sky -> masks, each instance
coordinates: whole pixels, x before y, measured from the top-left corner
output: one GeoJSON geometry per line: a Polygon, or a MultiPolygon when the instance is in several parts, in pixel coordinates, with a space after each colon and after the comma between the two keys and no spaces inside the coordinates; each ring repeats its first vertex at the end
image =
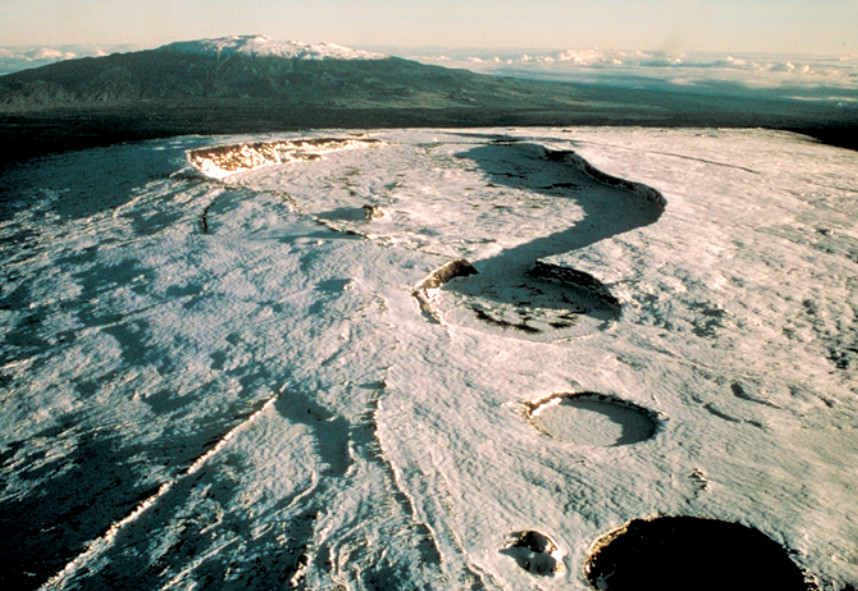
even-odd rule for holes
{"type": "Polygon", "coordinates": [[[589,47],[675,51],[701,50],[710,51],[846,54],[858,54],[858,0],[527,0],[315,0],[250,0],[243,2],[229,0],[1,0],[0,13],[0,46],[36,46],[70,44],[158,46],[174,41],[242,34],[263,34],[278,40],[328,41],[360,49],[378,47],[523,48],[567,49],[589,47]]]}

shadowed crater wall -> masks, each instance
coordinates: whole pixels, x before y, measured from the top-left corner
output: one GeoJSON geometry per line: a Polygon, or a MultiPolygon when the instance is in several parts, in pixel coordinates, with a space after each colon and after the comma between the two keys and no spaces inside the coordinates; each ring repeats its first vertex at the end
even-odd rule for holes
{"type": "Polygon", "coordinates": [[[741,524],[688,516],[675,516],[646,520],[636,519],[598,539],[585,565],[586,576],[593,587],[603,591],[626,591],[646,589],[659,589],[663,591],[706,590],[758,591],[764,589],[783,591],[812,591],[818,588],[812,583],[806,582],[803,572],[791,560],[786,549],[759,531],[741,524]]]}
{"type": "Polygon", "coordinates": [[[568,200],[582,210],[583,217],[567,228],[506,249],[494,256],[474,263],[477,274],[452,281],[443,288],[455,301],[442,308],[442,316],[455,318],[455,308],[470,309],[483,324],[503,329],[512,329],[519,337],[579,326],[559,338],[579,336],[609,327],[621,314],[619,302],[597,278],[573,269],[562,269],[543,263],[540,259],[573,251],[603,240],[656,222],[665,210],[666,200],[658,191],[648,186],[612,176],[597,170],[573,151],[552,151],[538,144],[500,140],[474,148],[459,156],[473,160],[492,185],[503,186],[556,200],[568,200]]]}

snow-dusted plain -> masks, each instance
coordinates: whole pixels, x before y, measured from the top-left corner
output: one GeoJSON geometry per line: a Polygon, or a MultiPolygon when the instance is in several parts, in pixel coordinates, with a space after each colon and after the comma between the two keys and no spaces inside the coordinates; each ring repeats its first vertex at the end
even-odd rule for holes
{"type": "MultiPolygon", "coordinates": [[[[815,586],[832,591],[858,586],[858,176],[858,154],[782,133],[761,130],[564,129],[410,130],[160,140],[42,158],[3,172],[0,379],[2,488],[0,494],[0,577],[10,589],[590,589],[585,566],[597,540],[633,520],[686,515],[742,524],[769,537],[815,586]]],[[[740,561],[727,537],[708,565],[743,589],[740,561]]],[[[665,588],[706,588],[705,581],[673,581],[665,568],[665,588]]],[[[593,582],[610,590],[611,574],[593,582]]]]}

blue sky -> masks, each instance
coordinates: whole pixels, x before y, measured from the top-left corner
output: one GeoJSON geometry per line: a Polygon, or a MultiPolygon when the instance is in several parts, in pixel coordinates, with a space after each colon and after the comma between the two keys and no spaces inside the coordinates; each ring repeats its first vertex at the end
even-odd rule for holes
{"type": "Polygon", "coordinates": [[[858,0],[414,0],[247,0],[1,0],[0,5],[0,45],[125,44],[152,47],[172,41],[239,34],[261,33],[280,40],[329,41],[358,48],[377,46],[498,47],[562,49],[589,47],[661,50],[766,51],[800,53],[858,54],[858,0]]]}

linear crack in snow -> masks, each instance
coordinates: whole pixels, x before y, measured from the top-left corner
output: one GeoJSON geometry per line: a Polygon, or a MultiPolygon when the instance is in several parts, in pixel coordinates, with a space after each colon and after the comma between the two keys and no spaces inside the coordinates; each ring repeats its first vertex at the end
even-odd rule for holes
{"type": "Polygon", "coordinates": [[[248,415],[246,419],[228,432],[210,449],[200,456],[182,473],[161,485],[156,492],[137,505],[132,512],[122,519],[114,523],[97,539],[90,542],[84,552],[73,559],[61,570],[39,588],[44,590],[62,588],[64,580],[84,568],[87,562],[110,547],[117,535],[122,529],[135,521],[163,497],[181,481],[199,471],[209,459],[221,451],[226,444],[238,433],[246,428],[272,407],[279,394],[266,399],[259,409],[248,415]]]}
{"type": "MultiPolygon", "coordinates": [[[[756,175],[762,175],[760,171],[743,166],[696,157],[663,151],[658,151],[648,150],[642,153],[659,155],[686,160],[699,162],[712,165],[735,169],[750,173],[756,175]]],[[[623,150],[633,150],[625,146],[615,145],[589,141],[576,142],[584,145],[589,144],[623,150]]]]}
{"type": "Polygon", "coordinates": [[[377,452],[368,454],[368,458],[377,462],[382,468],[390,487],[393,491],[393,497],[402,507],[411,520],[421,539],[420,551],[423,559],[429,563],[439,565],[443,562],[441,550],[431,529],[426,523],[418,519],[413,499],[403,487],[398,476],[398,471],[390,459],[385,453],[382,441],[379,437],[377,427],[377,416],[379,409],[379,400],[376,400],[376,407],[372,414],[372,440],[378,447],[377,452]]]}

